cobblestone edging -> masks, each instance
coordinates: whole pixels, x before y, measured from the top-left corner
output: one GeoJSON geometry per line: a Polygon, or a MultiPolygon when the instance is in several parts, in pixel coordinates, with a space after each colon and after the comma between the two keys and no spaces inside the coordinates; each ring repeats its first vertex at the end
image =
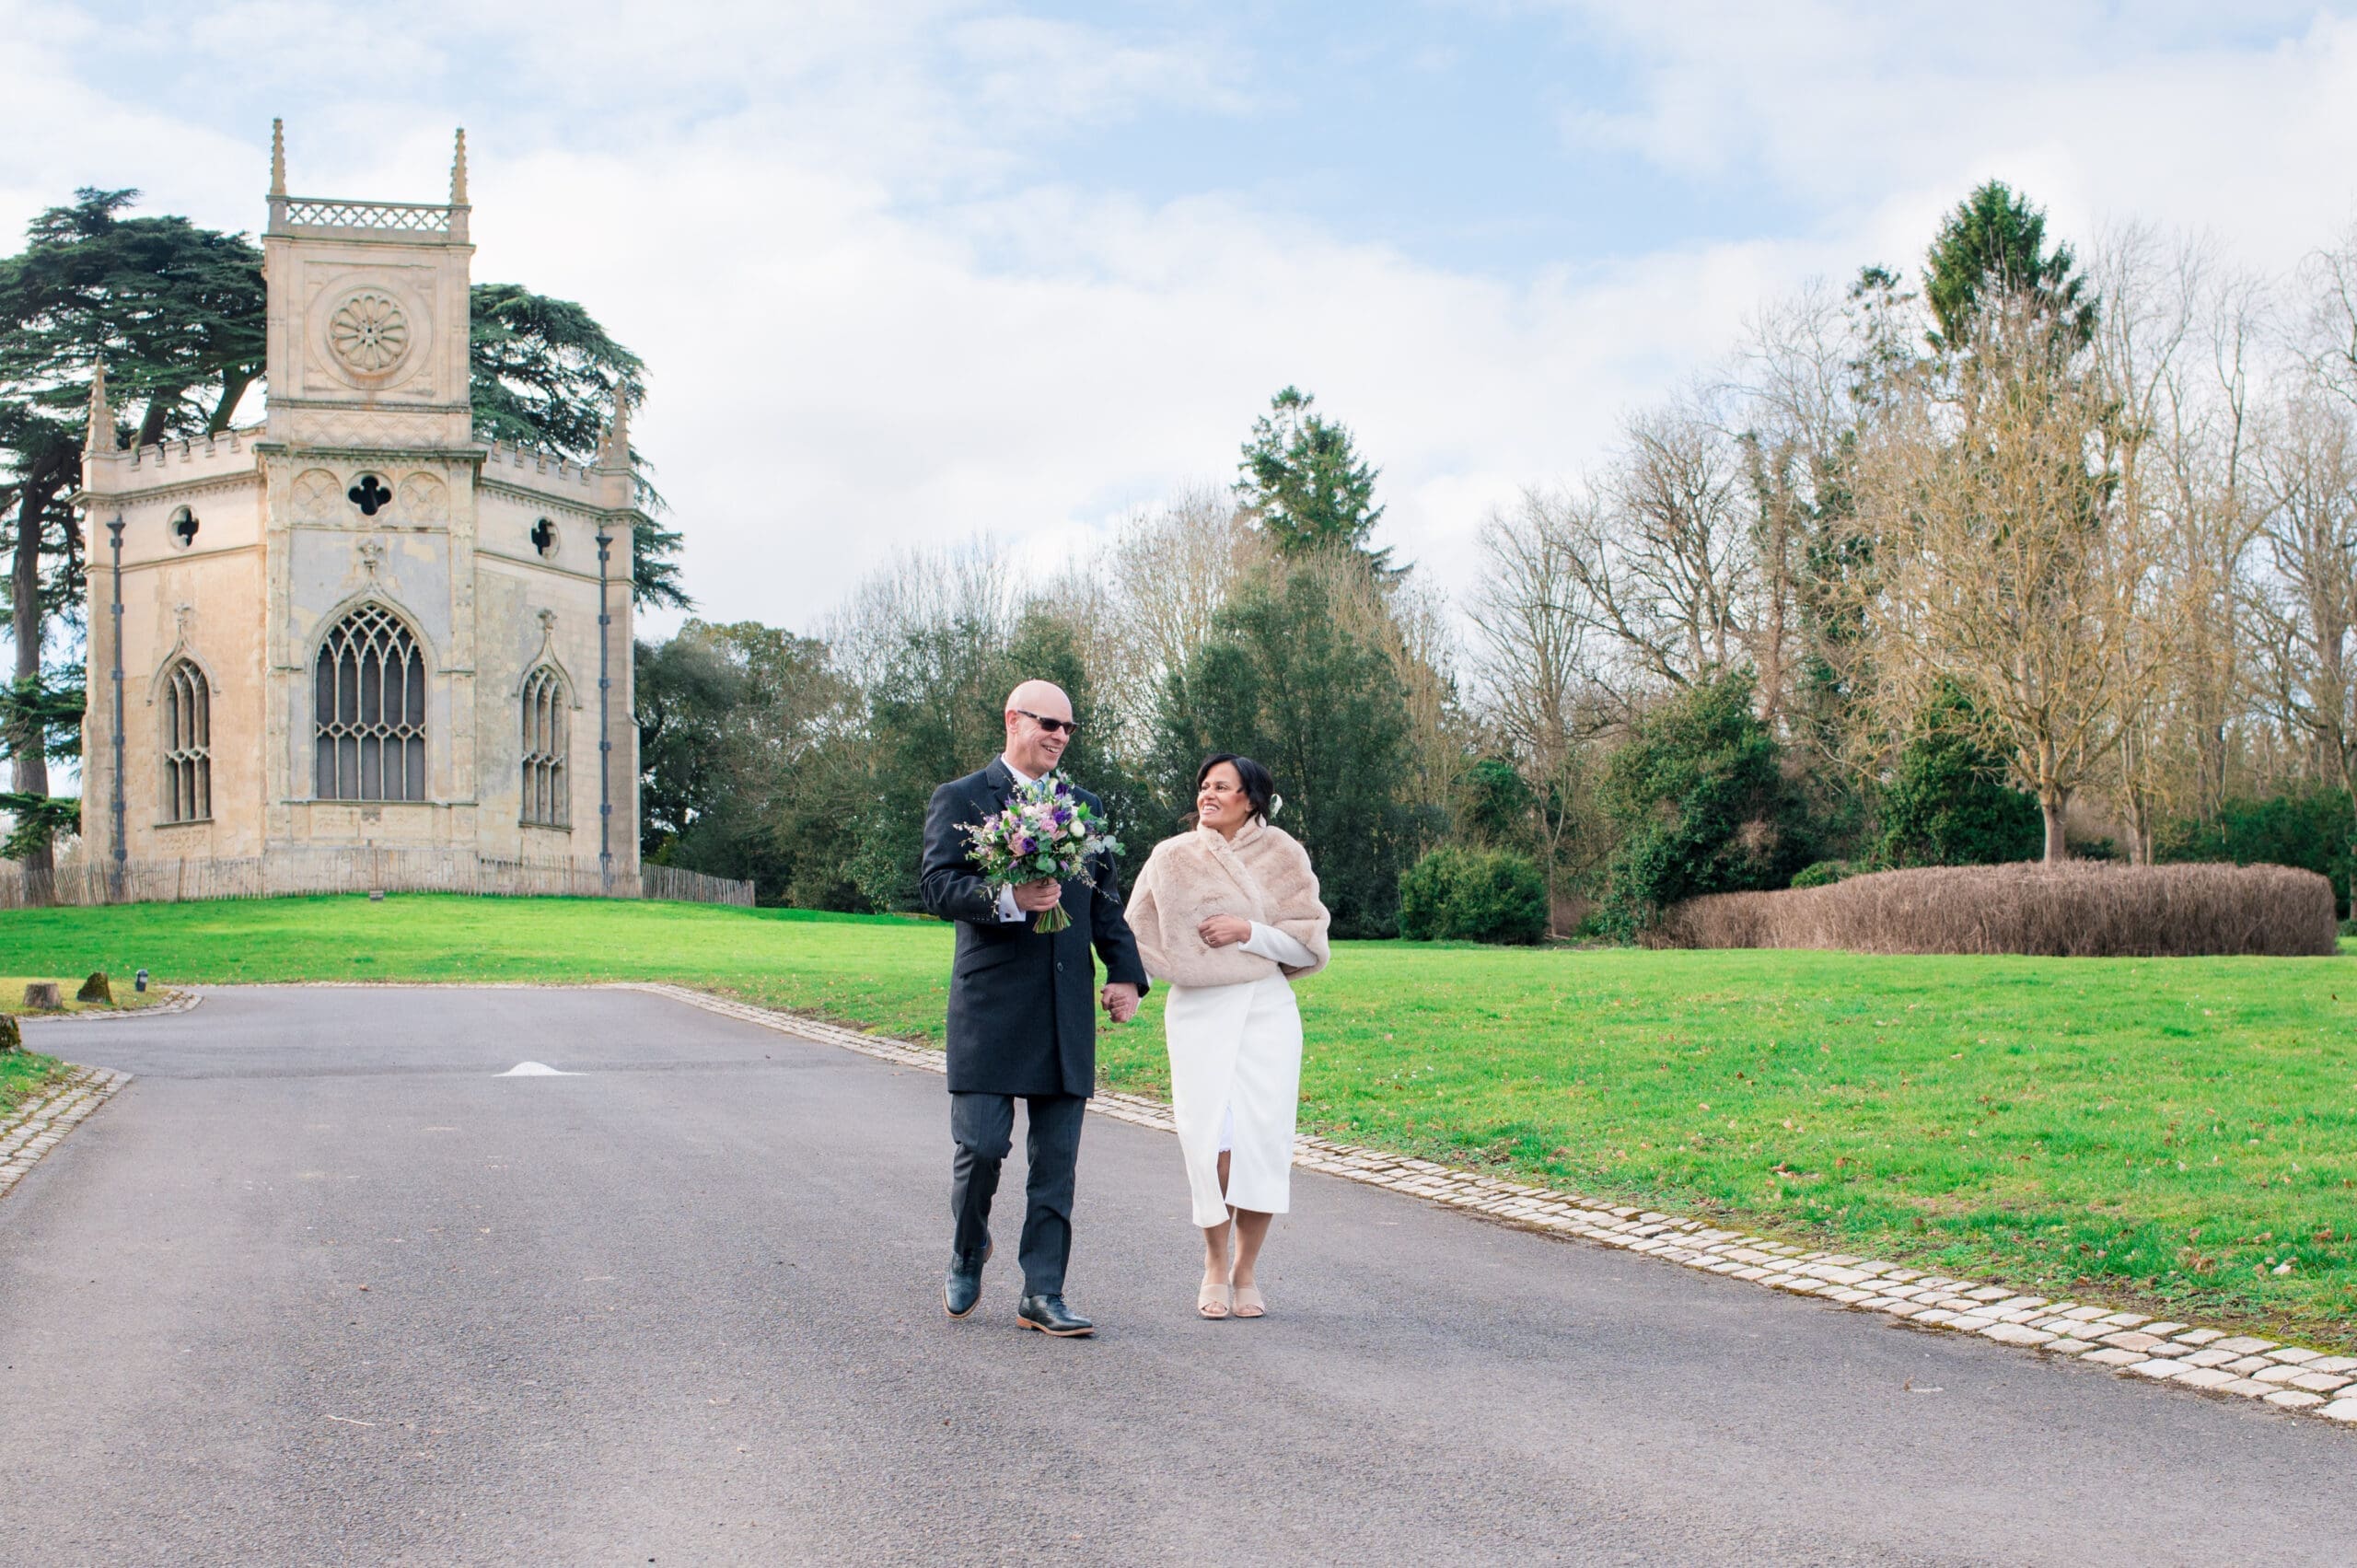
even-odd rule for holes
{"type": "Polygon", "coordinates": [[[20,1025],[43,1025],[64,1023],[114,1022],[181,1014],[195,1008],[202,1000],[201,993],[182,987],[175,992],[168,999],[143,1008],[68,1013],[17,1014],[20,1025]]]}
{"type": "MultiPolygon", "coordinates": [[[[1530,1229],[1616,1247],[1785,1292],[1814,1296],[1921,1328],[1968,1333],[2023,1350],[2086,1361],[2145,1378],[2357,1425],[2357,1358],[2071,1301],[2058,1302],[1977,1281],[1939,1276],[1875,1260],[1800,1248],[1672,1216],[1301,1134],[1295,1144],[1296,1167],[1473,1211],[1530,1229]]],[[[672,985],[642,982],[616,987],[666,996],[725,1016],[935,1074],[946,1071],[942,1052],[672,985]]],[[[1164,1131],[1175,1131],[1168,1106],[1144,1097],[1100,1091],[1089,1109],[1113,1119],[1164,1131]]]]}
{"type": "Polygon", "coordinates": [[[0,1124],[0,1197],[5,1197],[43,1156],[57,1144],[67,1132],[131,1080],[131,1074],[87,1066],[72,1068],[65,1078],[42,1097],[24,1102],[0,1124]]]}

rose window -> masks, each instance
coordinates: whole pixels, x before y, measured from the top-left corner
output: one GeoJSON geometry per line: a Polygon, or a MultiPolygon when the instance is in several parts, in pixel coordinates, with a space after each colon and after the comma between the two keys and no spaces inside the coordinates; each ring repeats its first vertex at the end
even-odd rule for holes
{"type": "Polygon", "coordinates": [[[329,337],[333,353],[349,367],[359,374],[379,374],[392,367],[405,355],[411,340],[407,317],[397,301],[383,293],[363,290],[345,300],[329,319],[329,337]]]}

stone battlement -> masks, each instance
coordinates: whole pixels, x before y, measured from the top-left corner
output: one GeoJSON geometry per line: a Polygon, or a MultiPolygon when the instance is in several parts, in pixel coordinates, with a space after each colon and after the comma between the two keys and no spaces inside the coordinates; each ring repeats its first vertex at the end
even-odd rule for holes
{"type": "Polygon", "coordinates": [[[506,442],[493,442],[485,455],[482,476],[488,482],[517,486],[583,506],[609,506],[616,504],[610,497],[601,494],[602,482],[619,479],[627,486],[628,476],[615,474],[593,465],[585,465],[562,455],[506,442]]]}
{"type": "Polygon", "coordinates": [[[253,440],[262,435],[261,426],[249,427],[110,452],[89,453],[87,487],[97,493],[145,489],[250,470],[254,465],[253,440]]]}

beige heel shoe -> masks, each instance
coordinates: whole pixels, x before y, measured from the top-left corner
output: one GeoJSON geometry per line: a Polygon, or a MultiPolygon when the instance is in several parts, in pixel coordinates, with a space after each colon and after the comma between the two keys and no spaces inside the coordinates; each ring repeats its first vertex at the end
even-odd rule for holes
{"type": "Polygon", "coordinates": [[[1199,1288],[1198,1311],[1202,1318],[1211,1320],[1222,1320],[1231,1316],[1231,1287],[1225,1283],[1215,1284],[1205,1283],[1199,1288]]]}
{"type": "Polygon", "coordinates": [[[1232,1288],[1233,1311],[1239,1318],[1258,1318],[1266,1315],[1266,1300],[1260,1290],[1254,1285],[1232,1288]]]}

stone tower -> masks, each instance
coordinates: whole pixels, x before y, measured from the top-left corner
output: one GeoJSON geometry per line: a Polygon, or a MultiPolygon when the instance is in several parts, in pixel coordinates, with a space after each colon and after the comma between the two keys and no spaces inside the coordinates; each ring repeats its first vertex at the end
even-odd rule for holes
{"type": "Polygon", "coordinates": [[[102,375],[94,389],[83,489],[91,550],[83,833],[87,861],[251,863],[271,891],[332,883],[356,850],[447,867],[451,880],[532,867],[559,890],[585,890],[584,877],[636,883],[638,820],[632,682],[631,549],[637,512],[623,417],[591,464],[475,440],[470,397],[470,221],[464,134],[459,136],[447,203],[304,199],[287,194],[283,135],[274,129],[264,249],[267,288],[266,416],[261,425],[200,441],[119,451],[102,375]]]}

